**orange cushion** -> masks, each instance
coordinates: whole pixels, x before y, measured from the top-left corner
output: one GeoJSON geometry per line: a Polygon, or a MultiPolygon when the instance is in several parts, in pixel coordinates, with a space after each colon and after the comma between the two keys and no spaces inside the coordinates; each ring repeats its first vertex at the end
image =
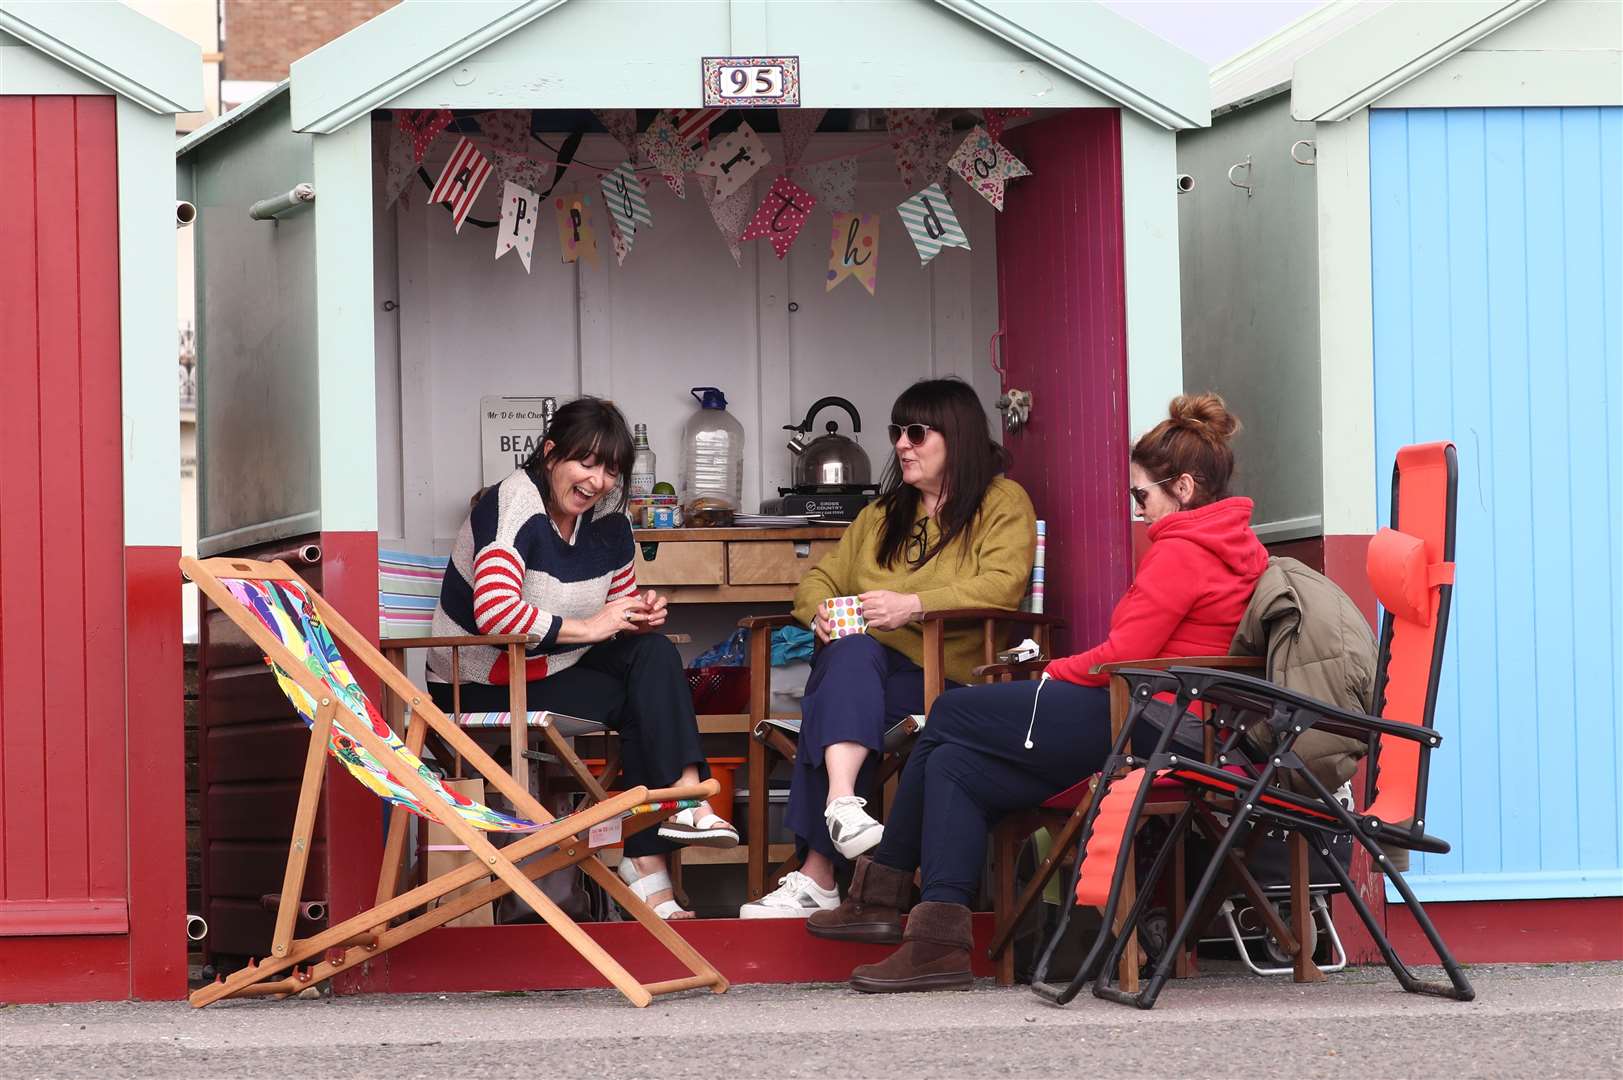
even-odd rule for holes
{"type": "Polygon", "coordinates": [[[1400,619],[1423,626],[1429,626],[1432,620],[1428,574],[1429,565],[1423,539],[1388,528],[1382,528],[1370,541],[1367,553],[1366,570],[1377,599],[1388,610],[1400,619]]]}

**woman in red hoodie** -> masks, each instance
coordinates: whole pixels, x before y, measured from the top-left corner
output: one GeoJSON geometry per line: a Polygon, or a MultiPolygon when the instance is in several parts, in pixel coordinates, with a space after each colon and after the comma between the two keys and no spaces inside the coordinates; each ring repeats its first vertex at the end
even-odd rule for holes
{"type": "Polygon", "coordinates": [[[1099,664],[1156,657],[1226,653],[1268,557],[1250,527],[1252,500],[1228,495],[1234,461],[1230,441],[1241,425],[1215,393],[1174,398],[1169,417],[1139,439],[1130,454],[1131,497],[1149,526],[1150,546],[1113,614],[1107,639],[1085,652],[1053,661],[1041,683],[1001,683],[952,690],[938,698],[904,772],[880,846],[858,861],[848,899],[838,907],[809,917],[808,932],[825,938],[904,943],[885,961],[855,969],[850,985],[865,992],[949,989],[970,985],[970,904],[977,893],[989,828],[1004,814],[1036,805],[1101,768],[1111,746],[1107,677],[1093,672],[1099,664]],[[915,869],[921,869],[922,893],[902,935],[900,913],[908,902],[915,869]]]}

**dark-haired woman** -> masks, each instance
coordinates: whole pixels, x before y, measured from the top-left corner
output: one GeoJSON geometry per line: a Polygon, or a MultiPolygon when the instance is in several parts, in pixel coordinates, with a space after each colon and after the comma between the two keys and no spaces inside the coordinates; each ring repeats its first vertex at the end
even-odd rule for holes
{"type": "MultiPolygon", "coordinates": [[[[831,553],[803,579],[796,593],[794,615],[822,640],[802,702],[802,721],[785,824],[796,835],[803,868],[784,876],[776,891],[740,909],[743,918],[801,918],[839,904],[834,875],[834,857],[855,858],[879,843],[883,830],[857,795],[879,755],[885,730],[899,719],[923,711],[922,630],[915,617],[927,610],[1017,607],[1028,586],[1035,549],[1035,518],[1030,500],[1020,485],[1002,477],[1006,453],[992,441],[984,410],[974,391],[959,379],[936,379],[914,383],[893,404],[889,434],[895,450],[877,501],[862,511],[831,553]],[[868,633],[830,641],[822,604],[832,597],[858,595],[868,633]]],[[[947,629],[946,676],[952,684],[965,683],[981,655],[981,632],[972,627],[947,629]]]]}
{"type": "Polygon", "coordinates": [[[850,985],[867,993],[964,988],[970,984],[970,905],[977,890],[990,826],[1003,814],[1035,805],[1101,769],[1111,744],[1107,677],[1092,672],[1100,663],[1168,656],[1226,653],[1268,557],[1250,527],[1251,501],[1227,493],[1234,463],[1229,441],[1240,425],[1215,393],[1175,398],[1168,418],[1138,440],[1130,454],[1131,498],[1149,525],[1150,544],[1130,588],[1115,608],[1106,640],[1080,654],[1053,661],[1041,683],[1005,683],[957,689],[940,696],[906,765],[882,844],[857,864],[849,898],[839,908],[811,916],[807,927],[815,935],[837,939],[902,942],[901,949],[880,963],[857,967],[850,985]],[[904,937],[899,916],[910,898],[915,869],[921,871],[921,902],[912,908],[904,937]]]}
{"type": "MultiPolygon", "coordinates": [[[[484,646],[460,649],[461,708],[470,711],[506,711],[511,679],[526,679],[528,707],[600,721],[620,732],[625,783],[661,787],[709,778],[682,661],[674,645],[657,631],[666,621],[667,601],[654,592],[638,592],[631,527],[619,506],[619,478],[629,473],[634,451],[626,420],[615,405],[585,397],[559,408],[543,442],[524,465],[481,495],[457,536],[433,622],[434,636],[531,633],[541,640],[527,651],[524,672],[509,671],[506,650],[484,646]]],[[[735,847],[739,839],[733,827],[703,805],[674,814],[656,831],[643,831],[627,839],[619,874],[663,919],[692,917],[672,899],[667,853],[676,844],[735,847]]],[[[429,692],[441,709],[452,707],[450,649],[429,651],[429,692]]]]}

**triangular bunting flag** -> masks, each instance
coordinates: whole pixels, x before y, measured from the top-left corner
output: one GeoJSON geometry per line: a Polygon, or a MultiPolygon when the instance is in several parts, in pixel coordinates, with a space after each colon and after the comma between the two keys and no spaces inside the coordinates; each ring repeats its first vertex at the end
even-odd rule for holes
{"type": "Polygon", "coordinates": [[[947,161],[953,149],[950,125],[941,120],[935,109],[886,109],[886,121],[899,175],[905,187],[912,189],[916,183],[946,183],[947,161]]]}
{"type": "Polygon", "coordinates": [[[970,245],[940,185],[933,184],[903,201],[897,209],[918,250],[923,265],[927,265],[943,247],[952,246],[970,249],[970,245]]]}
{"type": "Polygon", "coordinates": [[[531,114],[529,110],[492,110],[479,115],[480,130],[489,141],[493,150],[524,152],[530,142],[531,126],[531,114]]]}
{"type": "Polygon", "coordinates": [[[768,236],[778,259],[783,259],[804,223],[807,215],[817,202],[814,196],[783,176],[779,176],[773,183],[740,239],[744,241],[768,236]]]}
{"type": "Polygon", "coordinates": [[[613,109],[611,110],[592,110],[593,114],[616,141],[620,143],[635,162],[638,149],[637,140],[637,124],[636,111],[632,109],[613,109]]]}
{"type": "Polygon", "coordinates": [[[502,202],[502,216],[498,232],[495,258],[500,259],[507,251],[516,249],[527,273],[530,271],[538,207],[538,198],[535,192],[509,181],[504,183],[502,202]]]}
{"type": "Polygon", "coordinates": [[[571,194],[557,197],[554,202],[562,252],[562,263],[574,263],[582,255],[595,267],[597,263],[597,247],[589,210],[590,195],[571,194]]]}
{"type": "Polygon", "coordinates": [[[855,277],[872,296],[875,292],[879,250],[879,216],[875,214],[837,213],[833,215],[833,229],[826,291],[831,291],[847,277],[855,277]]]}
{"type": "Polygon", "coordinates": [[[694,171],[698,163],[697,155],[691,150],[678,131],[674,118],[668,111],[658,114],[648,130],[637,137],[640,156],[659,171],[678,198],[685,198],[684,173],[694,171]]]}
{"type": "Polygon", "coordinates": [[[720,137],[710,144],[701,156],[695,172],[715,177],[717,181],[715,192],[717,198],[726,198],[772,160],[762,144],[758,135],[747,122],[743,122],[735,131],[720,137]]]}
{"type": "Polygon", "coordinates": [[[994,139],[985,128],[975,127],[950,159],[951,166],[971,188],[988,200],[999,211],[1003,211],[1006,181],[1011,178],[1030,175],[1030,170],[1005,147],[994,139]]]}
{"type": "Polygon", "coordinates": [[[636,175],[630,162],[625,160],[614,170],[602,177],[601,185],[606,205],[617,229],[629,242],[635,235],[639,226],[652,226],[652,215],[641,179],[636,175]]]}
{"type": "Polygon", "coordinates": [[[746,184],[725,199],[714,198],[716,178],[699,174],[697,179],[718,229],[722,235],[736,264],[741,265],[742,251],[739,243],[741,235],[749,219],[753,204],[752,185],[746,184]]]}
{"type": "Polygon", "coordinates": [[[1015,108],[986,108],[982,110],[985,124],[988,132],[994,140],[1001,141],[1004,128],[1008,120],[1029,116],[1031,109],[1022,107],[1015,108]]]}
{"type": "Polygon", "coordinates": [[[858,164],[855,156],[799,166],[796,170],[797,179],[806,188],[816,195],[820,203],[831,210],[848,211],[854,209],[858,164]]]}
{"type": "MultiPolygon", "coordinates": [[[[398,126],[390,130],[389,152],[384,183],[383,204],[385,208],[393,206],[416,177],[418,167],[413,155],[412,137],[398,126]]],[[[400,205],[409,207],[409,201],[400,205]]]]}
{"type": "Polygon", "coordinates": [[[634,232],[629,236],[622,232],[615,218],[611,215],[609,223],[611,241],[615,256],[617,266],[623,266],[625,260],[631,251],[635,236],[634,232]]]}
{"type": "Polygon", "coordinates": [[[452,112],[446,108],[437,110],[401,111],[398,120],[398,127],[411,138],[415,163],[421,163],[432,144],[453,120],[452,112]]]}
{"type": "Polygon", "coordinates": [[[475,200],[490,174],[491,164],[466,136],[461,136],[428,198],[429,204],[450,203],[456,231],[459,232],[475,200]]]}
{"type": "Polygon", "coordinates": [[[493,153],[493,170],[496,177],[504,181],[510,181],[538,192],[543,192],[549,187],[546,177],[553,167],[537,161],[525,155],[508,150],[496,149],[493,153]]]}
{"type": "Polygon", "coordinates": [[[819,109],[782,108],[776,111],[782,142],[785,168],[794,168],[799,161],[810,138],[821,122],[827,110],[819,109]]]}
{"type": "Polygon", "coordinates": [[[673,110],[672,117],[678,132],[688,146],[694,146],[702,140],[708,142],[709,127],[727,111],[723,108],[702,108],[690,110],[673,110]]]}

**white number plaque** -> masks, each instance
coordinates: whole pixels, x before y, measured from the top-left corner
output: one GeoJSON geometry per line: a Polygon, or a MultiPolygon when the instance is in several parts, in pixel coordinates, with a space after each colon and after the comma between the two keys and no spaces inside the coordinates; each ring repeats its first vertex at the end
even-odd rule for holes
{"type": "Polygon", "coordinates": [[[743,57],[702,57],[703,105],[707,107],[800,107],[799,57],[763,57],[747,56],[743,57]]]}

